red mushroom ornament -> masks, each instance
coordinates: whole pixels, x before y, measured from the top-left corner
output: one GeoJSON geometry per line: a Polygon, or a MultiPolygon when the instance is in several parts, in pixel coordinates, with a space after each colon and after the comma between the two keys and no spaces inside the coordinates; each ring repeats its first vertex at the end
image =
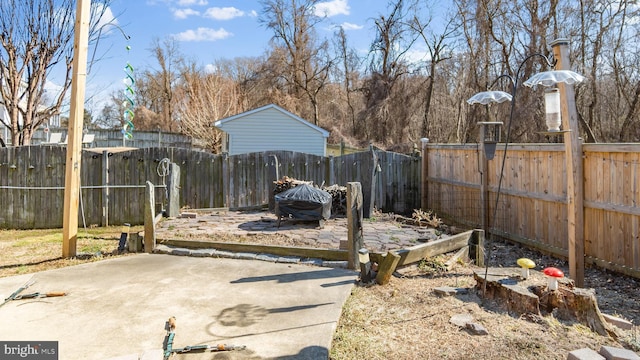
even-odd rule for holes
{"type": "Polygon", "coordinates": [[[561,270],[554,267],[548,267],[543,270],[543,273],[547,276],[548,280],[548,289],[552,291],[557,290],[558,288],[558,279],[564,277],[564,273],[561,270]]]}

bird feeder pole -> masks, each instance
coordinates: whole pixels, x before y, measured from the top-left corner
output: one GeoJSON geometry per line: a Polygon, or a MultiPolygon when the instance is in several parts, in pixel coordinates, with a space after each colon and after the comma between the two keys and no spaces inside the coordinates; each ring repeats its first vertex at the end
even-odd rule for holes
{"type": "MultiPolygon", "coordinates": [[[[575,96],[573,85],[559,83],[560,97],[563,129],[568,131],[564,132],[565,154],[567,180],[567,210],[568,252],[570,275],[577,287],[584,287],[584,221],[582,151],[582,146],[579,134],[575,96]]],[[[569,42],[565,39],[558,39],[551,43],[556,64],[556,70],[570,70],[569,53],[569,42]]]]}
{"type": "Polygon", "coordinates": [[[500,141],[500,127],[504,124],[501,122],[479,122],[480,130],[480,156],[479,169],[481,177],[480,202],[483,204],[481,208],[481,226],[485,233],[485,234],[489,234],[489,225],[490,221],[489,216],[490,210],[488,188],[489,177],[488,173],[489,161],[494,158],[497,143],[500,141]]]}
{"type": "Polygon", "coordinates": [[[67,142],[67,149],[65,171],[65,182],[63,224],[63,245],[62,254],[63,258],[71,258],[76,256],[78,224],[78,214],[80,187],[81,143],[83,124],[85,92],[90,13],[91,0],[77,0],[74,36],[74,54],[72,66],[71,102],[70,107],[67,142]]]}

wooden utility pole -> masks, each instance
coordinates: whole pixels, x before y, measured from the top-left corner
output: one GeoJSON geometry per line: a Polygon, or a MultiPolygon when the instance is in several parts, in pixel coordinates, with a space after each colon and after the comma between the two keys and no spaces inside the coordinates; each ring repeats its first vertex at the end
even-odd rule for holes
{"type": "MultiPolygon", "coordinates": [[[[582,153],[582,145],[579,136],[578,117],[575,102],[575,94],[573,86],[563,83],[559,83],[561,102],[562,128],[566,131],[564,135],[566,172],[567,178],[567,214],[568,248],[570,275],[577,287],[584,287],[584,207],[582,153]]],[[[554,57],[557,61],[555,70],[570,70],[569,51],[569,41],[565,39],[558,39],[550,43],[553,49],[554,57]]]]}
{"type": "Polygon", "coordinates": [[[65,178],[64,212],[63,219],[63,247],[62,254],[63,258],[76,257],[78,222],[78,214],[80,187],[81,146],[84,110],[86,74],[91,0],[77,0],[74,42],[74,51],[70,109],[69,118],[65,178]]]}

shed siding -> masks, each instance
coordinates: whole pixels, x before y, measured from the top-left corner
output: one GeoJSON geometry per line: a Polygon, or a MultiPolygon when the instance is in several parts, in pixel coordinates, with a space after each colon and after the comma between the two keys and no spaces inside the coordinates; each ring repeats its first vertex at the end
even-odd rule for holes
{"type": "Polygon", "coordinates": [[[229,155],[276,150],[287,150],[325,156],[326,140],[320,132],[286,115],[275,109],[266,109],[226,123],[221,128],[229,134],[229,155]]]}

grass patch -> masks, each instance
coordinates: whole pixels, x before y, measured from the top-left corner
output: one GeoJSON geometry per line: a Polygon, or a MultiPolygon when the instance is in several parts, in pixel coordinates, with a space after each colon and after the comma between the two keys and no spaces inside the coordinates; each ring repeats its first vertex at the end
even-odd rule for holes
{"type": "Polygon", "coordinates": [[[419,262],[418,267],[422,272],[429,274],[436,274],[443,273],[448,271],[446,264],[446,259],[441,256],[436,256],[436,257],[424,259],[419,262]]]}
{"type": "MultiPolygon", "coordinates": [[[[103,259],[103,257],[86,259],[62,259],[63,236],[62,229],[48,229],[44,230],[0,230],[0,251],[4,253],[0,260],[0,277],[24,274],[58,268],[103,259]]],[[[101,228],[79,229],[77,235],[76,254],[86,253],[91,254],[111,255],[117,253],[118,243],[122,228],[118,226],[101,228]]],[[[130,233],[141,231],[143,227],[132,227],[130,233]]]]}
{"type": "Polygon", "coordinates": [[[379,337],[371,336],[371,332],[378,332],[377,327],[371,324],[372,316],[371,309],[364,303],[360,300],[368,296],[366,288],[357,287],[352,290],[352,294],[344,304],[342,316],[336,330],[330,356],[331,359],[359,359],[370,358],[371,354],[384,354],[384,344],[379,341],[379,337]]]}

